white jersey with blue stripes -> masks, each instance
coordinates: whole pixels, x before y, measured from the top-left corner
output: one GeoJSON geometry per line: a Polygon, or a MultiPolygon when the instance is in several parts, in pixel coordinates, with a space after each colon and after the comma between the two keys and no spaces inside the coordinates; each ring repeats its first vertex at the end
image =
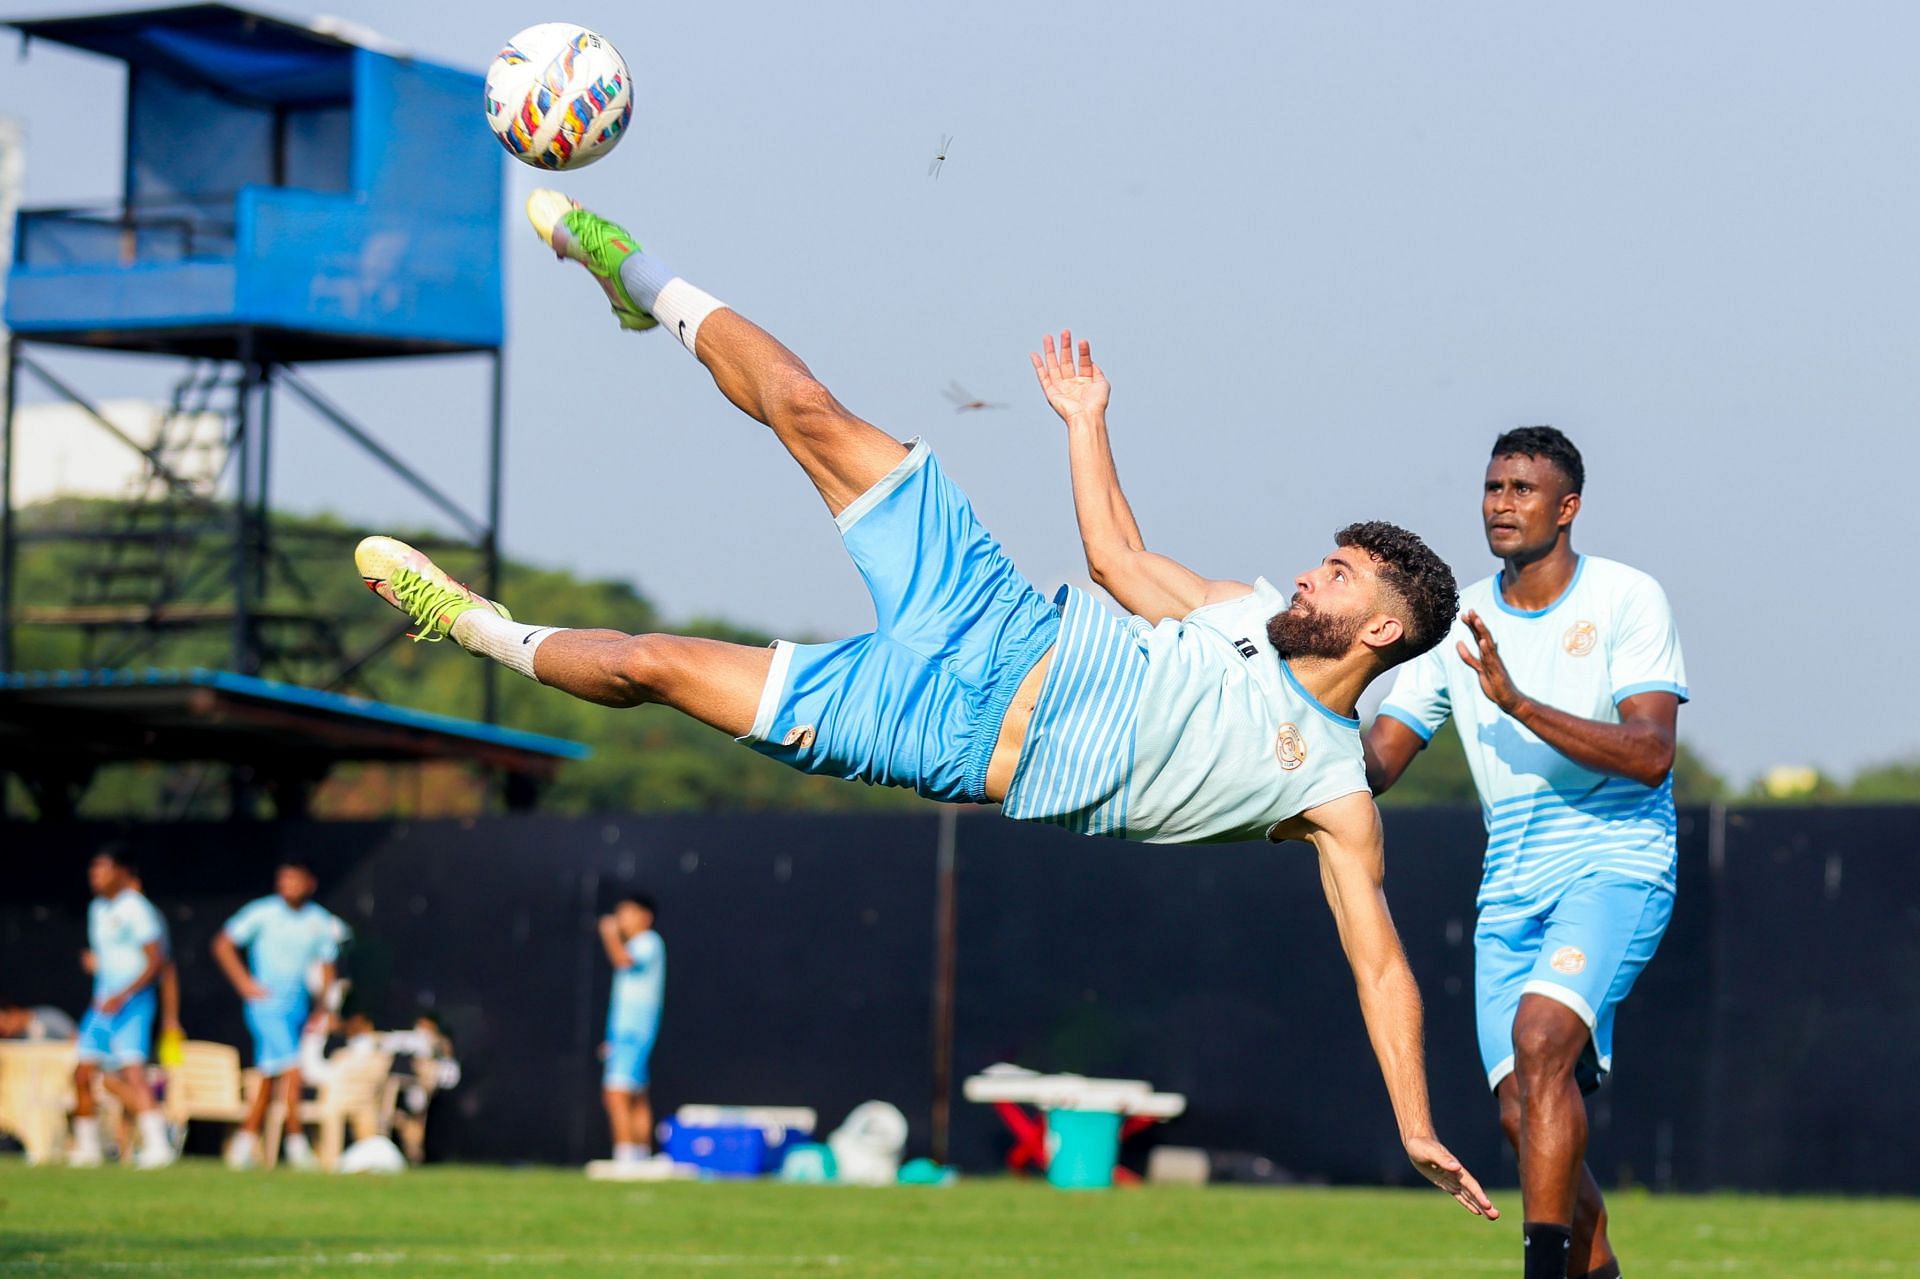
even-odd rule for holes
{"type": "MultiPolygon", "coordinates": [[[[1482,801],[1488,839],[1478,903],[1484,913],[1501,917],[1534,912],[1555,900],[1574,881],[1597,870],[1673,886],[1677,843],[1671,775],[1656,788],[1591,770],[1565,756],[1488,701],[1455,644],[1476,648],[1470,630],[1457,621],[1446,640],[1402,669],[1380,713],[1402,721],[1426,741],[1452,716],[1482,801]]],[[[1460,602],[1483,619],[1516,686],[1532,698],[1573,715],[1606,723],[1620,723],[1618,703],[1648,691],[1688,696],[1681,646],[1668,601],[1654,578],[1618,562],[1582,555],[1566,591],[1541,611],[1516,610],[1501,595],[1498,574],[1465,588],[1460,602]]]]}
{"type": "Polygon", "coordinates": [[[1063,587],[1061,632],[1003,809],[1009,817],[1048,822],[1079,831],[1159,843],[1196,843],[1263,839],[1274,825],[1335,798],[1367,789],[1357,720],[1335,714],[1305,691],[1267,638],[1267,621],[1288,607],[1288,599],[1263,578],[1249,594],[1154,624],[1141,617],[1117,618],[1084,593],[1063,587]]]}

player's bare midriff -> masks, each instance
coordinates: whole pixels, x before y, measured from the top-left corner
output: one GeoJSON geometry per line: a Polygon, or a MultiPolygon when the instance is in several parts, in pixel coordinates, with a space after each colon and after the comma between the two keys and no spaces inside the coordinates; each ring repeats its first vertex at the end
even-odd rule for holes
{"type": "Polygon", "coordinates": [[[1016,771],[1025,737],[1055,649],[1049,648],[1033,666],[1021,682],[1002,720],[986,778],[986,797],[989,802],[1002,802],[1016,771]]]}

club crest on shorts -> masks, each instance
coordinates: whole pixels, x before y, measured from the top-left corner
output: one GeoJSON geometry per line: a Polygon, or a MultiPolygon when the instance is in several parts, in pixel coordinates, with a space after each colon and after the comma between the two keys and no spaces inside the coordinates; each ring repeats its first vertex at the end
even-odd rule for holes
{"type": "Polygon", "coordinates": [[[1551,967],[1561,973],[1571,975],[1581,973],[1586,966],[1587,958],[1582,950],[1572,946],[1563,946],[1554,953],[1550,960],[1551,967]]]}
{"type": "Polygon", "coordinates": [[[1591,621],[1576,621],[1563,635],[1563,647],[1568,654],[1575,657],[1583,657],[1591,653],[1596,647],[1598,638],[1597,628],[1591,621]]]}
{"type": "Polygon", "coordinates": [[[1278,730],[1275,749],[1277,759],[1283,770],[1292,771],[1304,764],[1308,754],[1308,747],[1296,724],[1289,722],[1282,724],[1278,730]]]}

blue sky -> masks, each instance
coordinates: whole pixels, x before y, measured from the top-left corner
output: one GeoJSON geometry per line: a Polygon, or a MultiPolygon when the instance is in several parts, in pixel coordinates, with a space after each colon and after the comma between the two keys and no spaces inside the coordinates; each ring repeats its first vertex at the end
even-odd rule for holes
{"type": "MultiPolygon", "coordinates": [[[[1920,460],[1920,75],[1920,9],[1897,4],[1469,5],[854,3],[667,6],[571,0],[563,13],[496,1],[332,0],[316,9],[371,26],[429,58],[479,69],[515,29],[554,16],[595,26],[624,51],[643,90],[633,130],[611,158],[560,185],[628,223],[685,274],[789,341],[855,410],[901,435],[924,434],[1034,581],[1082,580],[1059,428],[1032,383],[1025,353],[1049,327],[1089,336],[1114,382],[1114,447],[1149,544],[1211,575],[1288,577],[1323,554],[1331,530],[1354,518],[1390,518],[1423,532],[1468,581],[1492,570],[1478,527],[1477,489],[1488,443],[1504,427],[1545,420],[1565,428],[1586,453],[1590,483],[1576,544],[1654,572],[1675,602],[1695,695],[1681,732],[1736,777],[1791,761],[1837,770],[1920,751],[1920,706],[1907,655],[1917,623],[1910,478],[1920,460]],[[953,379],[1008,409],[956,416],[940,392],[953,379]],[[956,138],[939,182],[926,165],[943,133],[956,138]]],[[[677,346],[577,321],[602,312],[594,286],[544,255],[516,210],[539,176],[514,164],[509,197],[510,452],[505,533],[516,556],[634,580],[672,615],[719,615],[790,634],[864,630],[871,612],[817,501],[770,438],[728,410],[677,346]]],[[[116,192],[120,79],[115,65],[39,45],[25,62],[0,53],[0,110],[27,126],[27,203],[103,200],[116,192]],[[100,136],[76,138],[75,97],[100,136]]],[[[324,385],[415,459],[477,496],[479,373],[427,368],[322,373],[324,385]]],[[[286,431],[275,462],[284,505],[417,525],[426,519],[403,490],[377,483],[322,431],[286,431]]],[[[80,358],[93,386],[134,392],[160,385],[148,365],[80,358]]],[[[96,8],[0,0],[0,17],[96,8]]]]}

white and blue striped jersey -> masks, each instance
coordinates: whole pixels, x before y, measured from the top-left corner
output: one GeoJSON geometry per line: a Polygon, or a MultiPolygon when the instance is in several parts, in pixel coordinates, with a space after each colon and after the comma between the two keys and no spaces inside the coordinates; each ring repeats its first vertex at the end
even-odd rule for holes
{"type": "MultiPolygon", "coordinates": [[[[1441,645],[1403,667],[1380,713],[1402,721],[1426,741],[1452,716],[1480,796],[1488,837],[1479,902],[1483,914],[1498,918],[1537,912],[1575,881],[1598,870],[1673,887],[1677,829],[1670,774],[1657,788],[1590,770],[1565,756],[1490,702],[1455,647],[1461,640],[1474,652],[1472,633],[1458,621],[1441,645]]],[[[1592,556],[1580,556],[1573,579],[1558,600],[1540,611],[1517,610],[1501,596],[1498,574],[1465,588],[1460,601],[1484,620],[1516,685],[1530,697],[1578,717],[1618,724],[1618,703],[1648,691],[1688,696],[1680,642],[1667,599],[1655,579],[1624,564],[1592,556]]]]}
{"type": "Polygon", "coordinates": [[[615,970],[607,1020],[607,1037],[611,1039],[634,1036],[650,1037],[656,1032],[662,1009],[666,960],[663,941],[657,932],[649,929],[635,935],[624,943],[630,965],[615,970]]]}
{"type": "Polygon", "coordinates": [[[140,893],[127,888],[111,899],[95,897],[88,906],[88,945],[95,962],[93,996],[96,1002],[121,992],[145,971],[147,965],[146,944],[163,941],[165,933],[163,921],[151,902],[140,893]]]}
{"type": "Polygon", "coordinates": [[[1003,810],[1009,817],[1047,822],[1085,833],[1160,843],[1191,843],[1263,839],[1274,825],[1345,794],[1367,791],[1358,721],[1328,710],[1302,687],[1267,638],[1267,621],[1288,607],[1288,599],[1263,578],[1248,595],[1198,609],[1182,619],[1117,618],[1080,590],[1062,588],[1062,627],[1003,810]]]}

